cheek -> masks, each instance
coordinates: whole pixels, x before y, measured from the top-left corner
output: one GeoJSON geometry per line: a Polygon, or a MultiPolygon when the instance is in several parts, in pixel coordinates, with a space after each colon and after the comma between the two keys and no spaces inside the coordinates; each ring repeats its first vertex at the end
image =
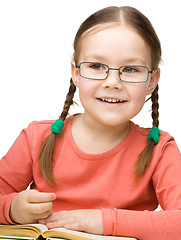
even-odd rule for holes
{"type": "Polygon", "coordinates": [[[146,83],[144,84],[132,86],[130,86],[129,93],[130,97],[132,101],[138,108],[142,108],[143,104],[144,105],[146,97],[147,89],[147,85],[146,83]]]}
{"type": "Polygon", "coordinates": [[[79,82],[79,96],[80,100],[83,105],[86,104],[87,101],[94,98],[96,96],[96,92],[98,87],[95,81],[86,79],[84,79],[79,82]]]}
{"type": "Polygon", "coordinates": [[[90,96],[95,94],[97,90],[99,83],[95,82],[97,81],[86,79],[81,79],[81,81],[79,83],[79,95],[84,96],[90,96]]]}

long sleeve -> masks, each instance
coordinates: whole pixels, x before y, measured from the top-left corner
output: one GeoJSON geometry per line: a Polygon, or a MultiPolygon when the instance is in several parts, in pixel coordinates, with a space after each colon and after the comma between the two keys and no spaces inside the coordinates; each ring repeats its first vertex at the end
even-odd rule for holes
{"type": "Polygon", "coordinates": [[[114,209],[103,209],[103,216],[106,221],[103,226],[107,225],[106,232],[103,233],[106,235],[124,236],[135,237],[140,240],[170,240],[174,239],[175,240],[181,240],[181,210],[172,210],[158,211],[160,212],[154,211],[146,211],[148,210],[142,211],[122,210],[114,209]]]}
{"type": "Polygon", "coordinates": [[[147,211],[149,210],[142,211],[119,209],[103,209],[104,233],[106,235],[111,235],[126,236],[135,237],[141,240],[173,240],[181,240],[181,156],[179,151],[174,140],[170,138],[166,144],[158,149],[154,151],[153,156],[152,162],[149,167],[147,171],[140,182],[138,188],[142,185],[143,182],[148,180],[151,176],[150,182],[151,181],[156,194],[157,199],[163,210],[159,211],[147,211]],[[154,158],[158,160],[154,162],[154,158]]]}
{"type": "Polygon", "coordinates": [[[147,170],[136,186],[134,186],[134,180],[133,167],[138,155],[146,145],[146,140],[148,129],[141,128],[133,123],[130,124],[130,131],[126,138],[118,145],[110,151],[98,154],[89,154],[81,151],[74,142],[71,132],[71,126],[72,116],[65,121],[65,125],[60,136],[57,136],[54,153],[54,162],[53,171],[58,183],[56,187],[50,186],[43,177],[40,171],[39,160],[39,154],[42,143],[50,133],[50,126],[53,121],[47,121],[35,122],[29,125],[27,129],[23,130],[7,154],[0,162],[0,224],[7,224],[12,223],[9,217],[9,208],[14,195],[23,190],[32,182],[31,187],[41,192],[55,192],[57,197],[53,204],[52,212],[65,210],[86,209],[102,209],[104,230],[104,235],[112,235],[136,237],[140,240],[181,240],[181,156],[174,139],[165,132],[161,132],[159,143],[155,146],[151,162],[147,170]],[[157,207],[159,203],[163,210],[159,212],[154,211],[157,207]]]}
{"type": "Polygon", "coordinates": [[[30,148],[28,138],[25,130],[23,130],[5,157],[0,160],[0,224],[8,224],[13,223],[9,217],[9,211],[11,202],[14,196],[19,192],[26,189],[33,180],[32,171],[32,162],[30,148]]]}

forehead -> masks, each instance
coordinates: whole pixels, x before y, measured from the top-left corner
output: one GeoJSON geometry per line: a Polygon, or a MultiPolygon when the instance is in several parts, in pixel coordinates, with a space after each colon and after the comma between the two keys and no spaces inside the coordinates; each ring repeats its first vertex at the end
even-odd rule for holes
{"type": "Polygon", "coordinates": [[[139,59],[147,65],[151,65],[151,59],[150,48],[141,36],[137,32],[135,29],[127,25],[119,24],[103,24],[93,28],[84,33],[82,37],[81,42],[79,58],[80,61],[91,61],[93,56],[99,56],[104,59],[112,62],[110,63],[118,62],[123,63],[129,59],[139,59]]]}

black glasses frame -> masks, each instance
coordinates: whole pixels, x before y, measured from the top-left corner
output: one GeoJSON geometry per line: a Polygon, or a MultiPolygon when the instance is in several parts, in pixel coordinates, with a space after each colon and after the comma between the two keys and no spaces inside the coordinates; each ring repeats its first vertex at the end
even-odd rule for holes
{"type": "Polygon", "coordinates": [[[121,81],[131,83],[142,83],[147,81],[149,77],[149,74],[152,74],[154,72],[154,68],[153,70],[149,70],[149,68],[145,66],[137,65],[126,65],[122,66],[119,68],[113,68],[108,66],[108,65],[96,62],[82,62],[78,65],[80,66],[76,65],[74,66],[79,69],[79,75],[84,78],[86,79],[99,80],[104,80],[108,77],[109,73],[110,70],[114,70],[118,71],[118,74],[121,81]],[[85,63],[87,63],[100,64],[107,67],[108,69],[107,73],[106,71],[107,76],[104,78],[99,79],[93,78],[89,78],[81,75],[81,65],[85,63]],[[123,73],[119,70],[124,67],[142,67],[146,69],[147,69],[148,73],[147,75],[147,79],[143,81],[128,81],[121,79],[121,74],[123,73]]]}

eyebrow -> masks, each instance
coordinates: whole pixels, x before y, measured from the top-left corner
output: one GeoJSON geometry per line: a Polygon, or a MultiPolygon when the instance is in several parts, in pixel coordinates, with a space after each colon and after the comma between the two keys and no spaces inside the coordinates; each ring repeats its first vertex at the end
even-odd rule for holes
{"type": "Polygon", "coordinates": [[[91,59],[100,61],[104,61],[107,59],[105,57],[101,55],[93,54],[94,55],[89,55],[85,56],[84,61],[87,61],[87,58],[89,61],[89,59],[93,60],[91,59]]]}
{"type": "MultiPolygon", "coordinates": [[[[127,57],[129,58],[125,58],[124,60],[120,60],[123,62],[123,65],[140,64],[146,65],[145,61],[142,58],[138,57],[127,57]]],[[[101,61],[99,62],[103,63],[106,61],[106,63],[108,59],[105,56],[101,55],[94,54],[90,55],[84,56],[86,57],[82,60],[85,61],[101,61]]]]}
{"type": "Polygon", "coordinates": [[[139,63],[140,65],[140,63],[144,65],[146,64],[144,60],[145,59],[143,59],[139,57],[134,57],[130,58],[126,58],[124,61],[128,64],[129,63],[137,63],[135,64],[139,63]]]}

